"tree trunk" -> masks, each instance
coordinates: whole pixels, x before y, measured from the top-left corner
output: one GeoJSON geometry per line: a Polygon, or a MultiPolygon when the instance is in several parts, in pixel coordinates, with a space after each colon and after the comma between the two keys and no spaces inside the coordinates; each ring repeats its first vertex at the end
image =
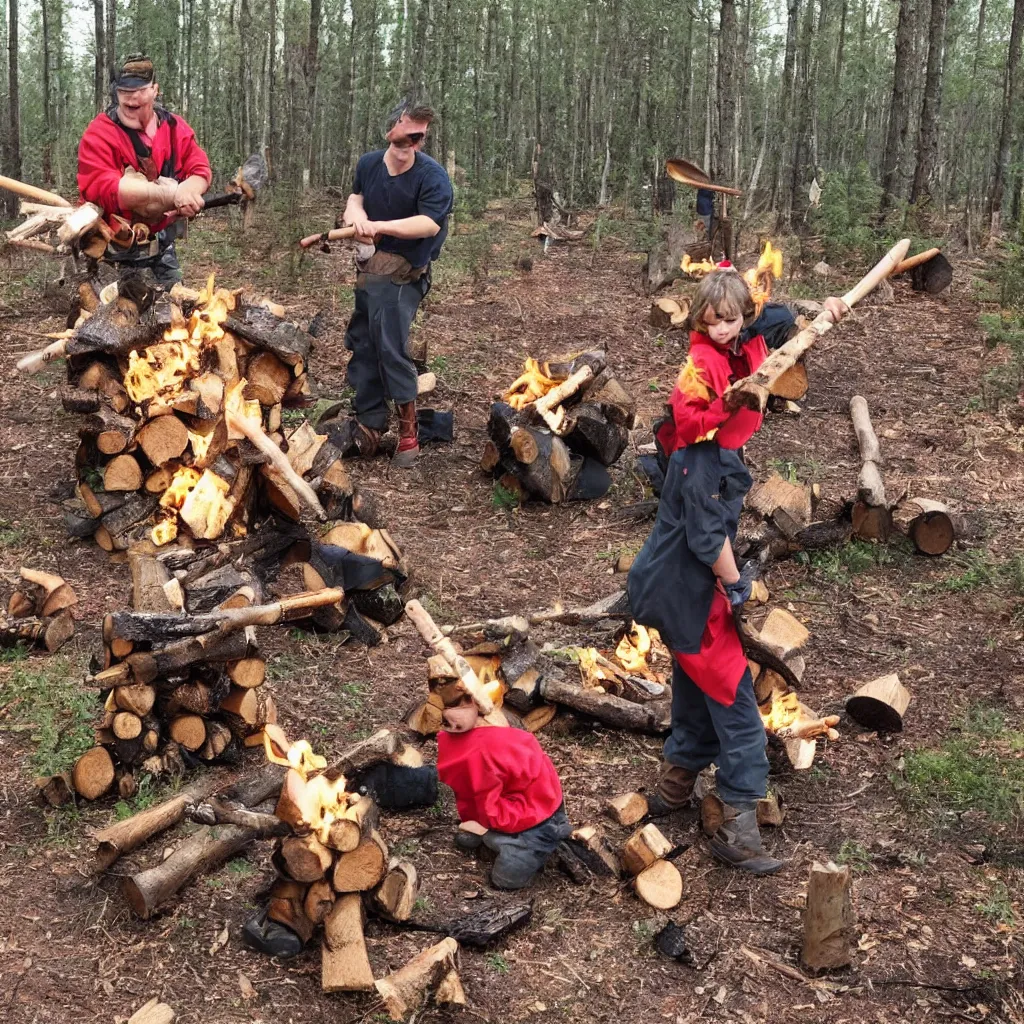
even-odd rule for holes
{"type": "Polygon", "coordinates": [[[93,0],[95,32],[94,57],[94,107],[96,111],[103,109],[107,82],[106,73],[106,33],[104,0],[93,0]]]}
{"type": "Polygon", "coordinates": [[[927,68],[921,117],[921,125],[915,170],[910,198],[911,205],[930,200],[931,196],[930,180],[937,161],[939,134],[939,122],[942,94],[944,41],[947,9],[947,0],[930,0],[930,8],[927,68]]]}
{"type": "MultiPolygon", "coordinates": [[[[8,176],[20,180],[22,175],[22,167],[20,141],[19,55],[19,27],[18,0],[8,0],[8,92],[7,157],[6,172],[8,176]]],[[[3,191],[5,215],[12,220],[16,216],[18,203],[17,197],[11,192],[3,191]]]]}
{"type": "Polygon", "coordinates": [[[901,0],[897,29],[894,72],[882,174],[882,213],[887,211],[904,196],[900,171],[909,119],[909,106],[911,86],[909,76],[913,63],[915,13],[914,0],[901,0]]]}
{"type": "Polygon", "coordinates": [[[736,134],[737,82],[739,63],[737,49],[737,24],[735,0],[722,0],[721,7],[718,54],[717,103],[719,118],[718,143],[712,176],[715,181],[724,184],[733,184],[737,179],[737,169],[734,165],[734,156],[736,149],[736,134]]]}
{"type": "Polygon", "coordinates": [[[1021,55],[1022,35],[1024,28],[1024,0],[1015,0],[1007,61],[1004,77],[1002,110],[1000,121],[1000,130],[992,181],[989,207],[990,233],[992,238],[999,237],[1001,230],[1001,214],[1003,193],[1013,134],[1013,114],[1015,106],[1017,89],[1017,73],[1021,55]]]}

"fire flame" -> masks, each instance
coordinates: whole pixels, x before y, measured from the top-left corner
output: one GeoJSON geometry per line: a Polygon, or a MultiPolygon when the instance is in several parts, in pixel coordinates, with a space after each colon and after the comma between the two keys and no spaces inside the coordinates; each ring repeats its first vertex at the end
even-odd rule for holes
{"type": "MultiPolygon", "coordinates": [[[[764,304],[771,298],[772,280],[781,278],[783,270],[783,258],[781,250],[774,248],[770,240],[766,240],[764,248],[755,266],[742,274],[750,289],[755,305],[756,315],[759,315],[764,304]]],[[[697,278],[703,277],[718,270],[717,264],[707,260],[693,261],[684,253],[679,267],[684,273],[697,278]]]]}
{"type": "Polygon", "coordinates": [[[595,648],[576,648],[583,682],[585,686],[621,691],[624,679],[628,676],[641,676],[652,682],[663,682],[663,677],[651,669],[650,664],[663,650],[658,651],[661,644],[658,632],[634,622],[627,633],[623,636],[612,655],[607,657],[595,648]]]}
{"type": "Polygon", "coordinates": [[[524,372],[510,387],[504,395],[504,401],[515,409],[520,410],[531,404],[557,386],[558,382],[547,375],[539,362],[532,358],[527,358],[524,363],[524,372]]]}
{"type": "Polygon", "coordinates": [[[132,401],[139,402],[157,397],[170,398],[182,394],[186,380],[200,374],[200,357],[204,348],[211,346],[226,335],[221,325],[235,307],[235,297],[225,289],[215,289],[213,274],[201,291],[197,306],[187,321],[172,312],[172,325],[164,333],[162,343],[148,346],[143,353],[133,350],[129,356],[125,386],[132,401]]]}
{"type": "Polygon", "coordinates": [[[195,469],[191,467],[181,467],[175,473],[160,499],[160,507],[178,509],[182,507],[189,493],[200,480],[201,474],[195,469]]]}
{"type": "Polygon", "coordinates": [[[190,528],[197,539],[215,539],[220,536],[234,508],[234,502],[229,499],[230,484],[211,470],[206,469],[195,485],[190,489],[181,506],[179,513],[180,517],[190,528]]]}

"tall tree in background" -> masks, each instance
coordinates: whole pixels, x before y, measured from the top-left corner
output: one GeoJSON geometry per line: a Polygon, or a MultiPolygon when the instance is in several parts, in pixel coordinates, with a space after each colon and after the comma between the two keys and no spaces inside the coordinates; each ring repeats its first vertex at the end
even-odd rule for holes
{"type": "Polygon", "coordinates": [[[94,105],[97,111],[103,108],[107,82],[107,74],[106,29],[104,0],[93,0],[94,18],[94,105]]]}
{"type": "Polygon", "coordinates": [[[940,108],[942,99],[943,63],[947,5],[950,0],[930,0],[927,67],[921,115],[921,124],[915,169],[910,198],[911,205],[931,199],[930,179],[935,170],[938,150],[940,108]]]}
{"type": "Polygon", "coordinates": [[[737,181],[738,171],[734,163],[737,146],[737,89],[742,56],[738,51],[738,38],[735,0],[722,0],[720,16],[717,88],[718,112],[718,143],[712,173],[713,178],[717,181],[733,184],[737,181]]]}
{"type": "Polygon", "coordinates": [[[1002,226],[1001,221],[1003,193],[1013,134],[1013,121],[1017,92],[1017,81],[1024,27],[1024,0],[1015,0],[1007,61],[1005,70],[999,135],[990,196],[990,233],[994,239],[1000,235],[1002,226]]]}
{"type": "MultiPolygon", "coordinates": [[[[7,151],[6,173],[9,177],[20,179],[22,174],[19,80],[19,17],[17,0],[8,0],[8,33],[7,56],[8,84],[7,94],[8,104],[7,133],[6,145],[7,151]]],[[[16,197],[11,193],[5,192],[7,216],[13,217],[17,207],[16,197]]]]}
{"type": "Polygon", "coordinates": [[[916,10],[914,0],[900,0],[895,49],[895,56],[888,126],[882,163],[882,204],[883,212],[904,196],[901,178],[901,166],[904,155],[904,146],[910,119],[911,80],[914,66],[913,59],[916,10]]]}

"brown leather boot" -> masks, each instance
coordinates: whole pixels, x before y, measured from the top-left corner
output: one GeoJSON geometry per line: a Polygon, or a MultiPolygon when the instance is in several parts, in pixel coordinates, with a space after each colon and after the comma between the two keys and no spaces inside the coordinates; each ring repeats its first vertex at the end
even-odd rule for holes
{"type": "Polygon", "coordinates": [[[391,463],[398,468],[408,468],[413,465],[419,453],[417,416],[415,401],[398,405],[397,409],[399,424],[399,442],[397,452],[391,463]]]}
{"type": "Polygon", "coordinates": [[[699,773],[664,761],[657,790],[648,800],[648,815],[652,817],[662,817],[675,812],[683,810],[690,806],[695,786],[699,773]]]}
{"type": "Polygon", "coordinates": [[[764,852],[754,809],[745,809],[724,805],[724,821],[710,841],[711,852],[719,861],[756,875],[774,874],[784,866],[784,862],[774,858],[764,852]]]}

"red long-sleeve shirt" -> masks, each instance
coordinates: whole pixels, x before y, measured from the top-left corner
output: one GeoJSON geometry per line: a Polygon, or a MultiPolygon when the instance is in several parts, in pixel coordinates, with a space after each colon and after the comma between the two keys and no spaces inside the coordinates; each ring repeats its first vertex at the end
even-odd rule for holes
{"type": "Polygon", "coordinates": [[[673,420],[662,425],[657,438],[668,455],[675,449],[713,438],[723,448],[736,449],[742,447],[760,427],[763,421],[763,413],[743,408],[730,412],[724,408],[722,396],[730,384],[755,372],[767,357],[767,349],[763,337],[757,336],[744,343],[737,354],[717,345],[707,336],[698,332],[691,332],[689,356],[669,400],[673,420]]]}
{"type": "MultiPolygon", "coordinates": [[[[138,157],[127,133],[105,113],[100,113],[88,125],[80,141],[78,152],[78,184],[80,201],[94,203],[102,208],[107,218],[118,215],[134,222],[142,220],[139,216],[121,207],[118,189],[124,170],[128,167],[141,171],[138,157]]],[[[207,155],[198,144],[193,131],[184,119],[175,115],[172,123],[170,119],[161,119],[153,139],[147,141],[154,164],[159,170],[170,155],[173,129],[176,158],[173,177],[182,182],[194,174],[204,177],[209,185],[212,180],[212,173],[207,155]]],[[[148,225],[153,233],[160,230],[170,221],[165,214],[148,225]]]]}
{"type": "Polygon", "coordinates": [[[536,826],[556,812],[563,802],[562,788],[555,767],[532,734],[523,730],[499,727],[478,727],[464,733],[438,733],[438,772],[440,780],[454,790],[460,821],[475,821],[489,829],[505,833],[517,833],[536,826]]]}

